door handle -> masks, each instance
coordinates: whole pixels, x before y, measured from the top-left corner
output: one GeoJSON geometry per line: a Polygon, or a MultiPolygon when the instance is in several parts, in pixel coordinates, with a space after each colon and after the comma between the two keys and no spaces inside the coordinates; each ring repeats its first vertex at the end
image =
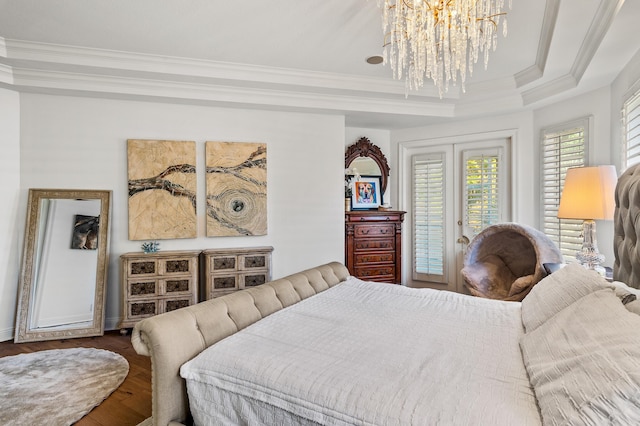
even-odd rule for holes
{"type": "Polygon", "coordinates": [[[457,243],[464,244],[468,245],[470,241],[468,237],[464,235],[457,239],[457,243]]]}

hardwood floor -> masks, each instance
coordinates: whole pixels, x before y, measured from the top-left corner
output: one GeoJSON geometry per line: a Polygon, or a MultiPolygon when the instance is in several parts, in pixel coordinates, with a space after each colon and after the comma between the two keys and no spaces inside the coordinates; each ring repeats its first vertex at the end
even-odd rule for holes
{"type": "Polygon", "coordinates": [[[99,337],[46,341],[47,342],[24,343],[16,344],[11,341],[0,342],[0,357],[51,349],[58,349],[80,347],[91,347],[109,350],[120,354],[126,358],[129,364],[129,372],[124,382],[107,399],[76,423],[77,426],[134,426],[151,416],[151,371],[150,358],[136,354],[131,344],[130,335],[123,336],[117,331],[110,331],[99,337]]]}

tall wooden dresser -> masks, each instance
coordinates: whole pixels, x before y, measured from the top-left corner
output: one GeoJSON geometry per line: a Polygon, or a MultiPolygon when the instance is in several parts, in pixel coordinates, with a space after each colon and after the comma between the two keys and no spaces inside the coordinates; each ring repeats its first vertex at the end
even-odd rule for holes
{"type": "Polygon", "coordinates": [[[401,269],[402,226],[405,212],[401,211],[350,211],[345,213],[345,245],[346,265],[352,275],[365,280],[401,284],[401,269]]]}
{"type": "Polygon", "coordinates": [[[162,251],[154,253],[135,252],[122,254],[120,258],[122,271],[123,297],[123,318],[119,326],[122,330],[132,327],[141,319],[195,304],[198,300],[198,261],[200,250],[195,251],[162,251]]]}

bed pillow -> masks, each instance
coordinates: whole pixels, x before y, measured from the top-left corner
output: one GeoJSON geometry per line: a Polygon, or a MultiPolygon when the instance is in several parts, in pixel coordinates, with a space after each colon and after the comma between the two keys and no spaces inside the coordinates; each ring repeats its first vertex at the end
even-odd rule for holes
{"type": "Polygon", "coordinates": [[[640,425],[640,339],[640,317],[627,311],[612,289],[603,289],[585,296],[560,312],[532,332],[524,335],[520,341],[524,362],[541,411],[544,425],[576,425],[580,424],[601,425],[640,425]]]}
{"type": "Polygon", "coordinates": [[[534,330],[554,315],[581,298],[595,291],[612,287],[603,277],[593,270],[589,270],[578,264],[574,263],[567,265],[561,269],[549,275],[536,284],[522,301],[521,309],[522,321],[527,333],[534,330]]]}

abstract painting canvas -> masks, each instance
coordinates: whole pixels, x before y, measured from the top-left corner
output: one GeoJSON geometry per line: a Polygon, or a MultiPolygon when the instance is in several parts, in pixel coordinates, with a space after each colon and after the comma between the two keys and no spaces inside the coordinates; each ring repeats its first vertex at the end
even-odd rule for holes
{"type": "Polygon", "coordinates": [[[216,142],[206,142],[206,188],[207,236],[254,236],[267,234],[267,166],[266,143],[216,142]]]}
{"type": "Polygon", "coordinates": [[[196,194],[196,146],[194,141],[136,140],[128,140],[127,149],[128,161],[129,240],[145,240],[191,238],[197,237],[196,194]]]}

